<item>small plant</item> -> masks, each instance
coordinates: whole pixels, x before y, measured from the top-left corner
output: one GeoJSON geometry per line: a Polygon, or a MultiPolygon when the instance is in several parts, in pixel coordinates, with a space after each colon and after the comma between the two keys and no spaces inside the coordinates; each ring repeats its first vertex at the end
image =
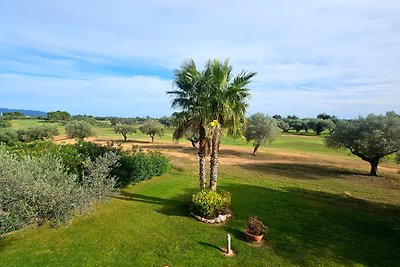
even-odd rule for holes
{"type": "Polygon", "coordinates": [[[250,217],[248,223],[246,230],[247,232],[248,233],[252,235],[257,236],[263,235],[268,232],[268,227],[264,225],[264,223],[256,217],[250,217]]]}
{"type": "Polygon", "coordinates": [[[220,214],[226,213],[229,208],[231,201],[231,196],[229,192],[225,192],[219,193],[212,191],[204,190],[197,193],[192,196],[192,212],[195,214],[200,216],[204,218],[211,219],[216,217],[220,214]]]}

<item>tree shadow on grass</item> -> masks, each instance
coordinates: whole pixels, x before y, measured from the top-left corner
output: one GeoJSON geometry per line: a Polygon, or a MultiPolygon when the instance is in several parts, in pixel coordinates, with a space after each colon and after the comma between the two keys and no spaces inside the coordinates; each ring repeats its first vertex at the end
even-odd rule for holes
{"type": "Polygon", "coordinates": [[[7,238],[3,236],[4,237],[0,237],[0,252],[1,252],[6,249],[6,247],[11,245],[12,243],[12,241],[10,237],[7,238]]]}
{"type": "Polygon", "coordinates": [[[170,199],[166,199],[140,194],[130,193],[123,190],[121,190],[121,192],[120,196],[116,196],[113,198],[117,199],[129,201],[140,202],[148,203],[153,204],[157,204],[164,205],[172,201],[168,200],[170,199]]]}
{"type": "Polygon", "coordinates": [[[397,252],[400,238],[400,206],[370,202],[354,198],[320,192],[290,188],[286,188],[286,191],[275,190],[251,185],[238,184],[219,187],[232,193],[232,206],[235,216],[234,220],[224,226],[227,232],[231,233],[235,239],[244,241],[243,233],[249,217],[256,216],[262,220],[270,228],[266,236],[268,247],[273,249],[274,253],[294,264],[303,266],[316,265],[324,259],[343,265],[349,265],[360,264],[368,266],[398,266],[400,262],[400,256],[397,252]]]}
{"type": "Polygon", "coordinates": [[[187,193],[180,194],[170,198],[163,198],[152,196],[144,195],[142,194],[130,193],[124,190],[121,190],[121,195],[113,198],[128,201],[139,202],[152,204],[156,204],[160,206],[157,211],[168,216],[180,216],[189,217],[190,215],[189,209],[190,201],[192,194],[197,191],[193,189],[186,192],[187,193]]]}
{"type": "Polygon", "coordinates": [[[284,176],[296,179],[311,179],[309,180],[325,179],[333,177],[338,178],[348,178],[349,175],[368,175],[365,173],[361,173],[346,169],[342,168],[338,168],[333,166],[314,164],[285,163],[251,163],[249,164],[241,164],[240,166],[248,170],[260,172],[265,174],[276,175],[284,176]]]}

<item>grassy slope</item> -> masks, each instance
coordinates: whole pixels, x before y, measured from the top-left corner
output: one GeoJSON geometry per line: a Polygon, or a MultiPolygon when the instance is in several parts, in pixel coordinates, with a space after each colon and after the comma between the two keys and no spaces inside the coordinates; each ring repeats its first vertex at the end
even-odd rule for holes
{"type": "MultiPolygon", "coordinates": [[[[234,217],[228,224],[221,226],[211,226],[200,223],[187,216],[184,207],[187,199],[197,188],[195,161],[177,157],[173,158],[174,166],[180,166],[168,174],[124,189],[120,198],[112,199],[109,203],[102,205],[90,216],[78,218],[66,227],[52,229],[45,227],[17,232],[0,240],[0,266],[47,266],[51,265],[74,266],[80,265],[91,266],[162,266],[166,264],[172,266],[286,266],[294,265],[323,266],[359,265],[364,266],[395,266],[400,264],[400,257],[397,252],[400,238],[399,175],[387,172],[382,178],[386,183],[377,183],[375,178],[364,177],[350,168],[357,160],[345,153],[327,150],[319,138],[283,136],[269,148],[262,148],[260,159],[277,159],[267,164],[237,164],[221,166],[219,188],[232,192],[234,217]],[[266,243],[260,247],[253,246],[244,241],[242,233],[248,217],[258,215],[270,228],[266,243]],[[280,153],[293,153],[306,154],[318,164],[289,164],[281,163],[280,153]],[[224,246],[224,237],[228,231],[233,237],[233,248],[237,254],[234,258],[224,257],[218,249],[224,246]],[[336,164],[326,169],[326,160],[336,164]]],[[[247,151],[250,146],[242,142],[247,151]]],[[[223,143],[236,142],[226,139],[223,143]]],[[[245,159],[250,156],[239,154],[245,159]]]]}

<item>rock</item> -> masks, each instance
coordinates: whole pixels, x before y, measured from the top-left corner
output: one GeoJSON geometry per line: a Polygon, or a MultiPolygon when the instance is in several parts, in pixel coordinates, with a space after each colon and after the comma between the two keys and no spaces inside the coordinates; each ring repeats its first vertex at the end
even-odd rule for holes
{"type": "Polygon", "coordinates": [[[220,223],[221,222],[218,216],[215,220],[215,223],[220,223]]]}
{"type": "Polygon", "coordinates": [[[227,217],[224,215],[219,215],[218,218],[220,222],[224,222],[225,221],[227,217]]]}
{"type": "Polygon", "coordinates": [[[210,219],[212,220],[209,220],[210,225],[211,224],[215,223],[215,219],[210,219]]]}

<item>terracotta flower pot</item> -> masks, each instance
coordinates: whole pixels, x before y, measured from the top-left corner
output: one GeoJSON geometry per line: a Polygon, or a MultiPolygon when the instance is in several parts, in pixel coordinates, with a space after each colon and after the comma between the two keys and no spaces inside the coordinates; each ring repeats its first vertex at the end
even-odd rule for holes
{"type": "Polygon", "coordinates": [[[257,242],[261,241],[263,239],[263,235],[253,235],[249,233],[246,231],[245,230],[245,235],[248,240],[248,241],[257,242]]]}

